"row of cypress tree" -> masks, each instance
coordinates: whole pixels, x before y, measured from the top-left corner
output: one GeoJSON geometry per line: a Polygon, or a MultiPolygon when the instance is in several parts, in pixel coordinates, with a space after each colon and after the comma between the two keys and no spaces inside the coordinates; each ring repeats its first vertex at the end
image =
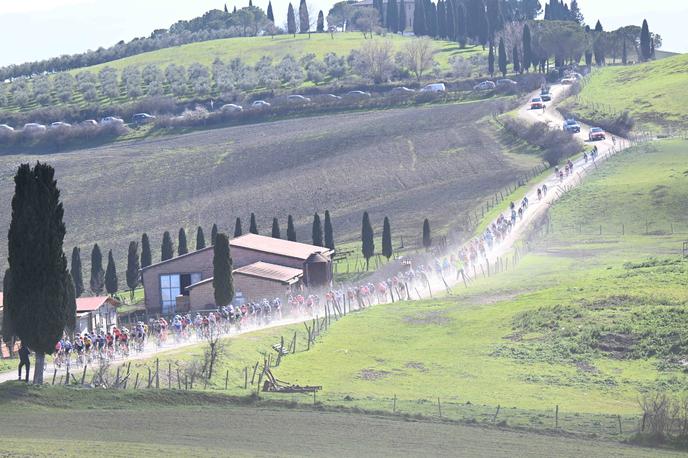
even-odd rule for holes
{"type": "MultiPolygon", "coordinates": [[[[103,257],[100,247],[96,242],[91,251],[91,262],[90,291],[97,295],[105,291],[112,296],[119,290],[119,282],[112,250],[108,252],[107,267],[103,270],[103,257]]],[[[139,256],[139,243],[133,240],[129,245],[127,261],[126,282],[133,299],[133,292],[140,283],[140,269],[147,267],[152,264],[152,257],[149,237],[145,232],[141,239],[141,252],[139,256]]],[[[335,249],[333,229],[330,212],[326,209],[324,219],[324,228],[318,213],[314,214],[312,229],[312,240],[314,245],[335,249]]],[[[72,251],[70,273],[73,280],[75,291],[75,297],[80,297],[85,291],[83,279],[80,247],[74,247],[72,251]]],[[[161,261],[172,259],[174,255],[174,242],[169,231],[164,231],[161,246],[161,261]]],[[[185,228],[180,228],[178,234],[177,256],[181,256],[189,252],[185,228]]],[[[202,227],[198,225],[196,233],[196,250],[206,248],[205,234],[202,227]]],[[[288,215],[287,240],[296,241],[296,232],[292,215],[288,215]]],[[[278,218],[273,219],[271,237],[276,238],[282,238],[278,218]]],[[[249,233],[259,234],[255,214],[251,212],[249,233]]],[[[243,235],[243,231],[241,219],[237,217],[235,223],[234,238],[243,235]]],[[[215,246],[218,233],[217,225],[213,224],[211,232],[211,245],[215,246]]]]}
{"type": "MultiPolygon", "coordinates": [[[[375,254],[374,230],[372,226],[368,212],[363,212],[361,233],[362,251],[363,256],[366,261],[366,270],[369,270],[369,261],[375,254]]],[[[389,218],[385,216],[383,221],[382,244],[382,255],[389,260],[392,256],[394,252],[392,241],[391,226],[389,218]]],[[[422,236],[422,241],[424,248],[429,249],[432,243],[429,220],[426,218],[423,223],[422,236]]]]}

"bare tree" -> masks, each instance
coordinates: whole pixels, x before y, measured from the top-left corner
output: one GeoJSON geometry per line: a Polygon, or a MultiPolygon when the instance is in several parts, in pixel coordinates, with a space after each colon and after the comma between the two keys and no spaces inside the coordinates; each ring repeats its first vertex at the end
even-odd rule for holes
{"type": "Polygon", "coordinates": [[[208,345],[204,351],[204,362],[203,371],[208,381],[211,379],[216,364],[220,361],[225,349],[224,343],[221,339],[221,334],[215,325],[210,325],[208,333],[206,336],[206,340],[208,345]]]}
{"type": "Polygon", "coordinates": [[[365,7],[366,8],[361,8],[356,16],[355,21],[356,28],[360,30],[363,34],[365,39],[369,33],[371,39],[374,27],[379,24],[379,12],[375,8],[365,7]]]}
{"type": "Polygon", "coordinates": [[[431,39],[427,37],[423,37],[413,39],[406,43],[401,54],[403,64],[409,71],[415,75],[417,80],[420,81],[425,71],[430,70],[433,66],[434,61],[433,56],[433,47],[431,39]]]}
{"type": "Polygon", "coordinates": [[[388,40],[377,40],[367,42],[357,51],[353,53],[354,58],[353,63],[354,70],[362,77],[371,79],[376,84],[388,81],[395,69],[393,54],[393,44],[388,40]]]}

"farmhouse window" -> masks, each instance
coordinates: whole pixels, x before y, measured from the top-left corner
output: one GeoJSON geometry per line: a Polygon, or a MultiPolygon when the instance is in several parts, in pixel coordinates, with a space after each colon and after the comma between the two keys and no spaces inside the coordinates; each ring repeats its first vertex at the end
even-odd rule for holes
{"type": "Polygon", "coordinates": [[[174,313],[176,304],[176,298],[181,292],[180,274],[168,274],[160,276],[160,284],[162,307],[162,313],[167,314],[174,313]]]}

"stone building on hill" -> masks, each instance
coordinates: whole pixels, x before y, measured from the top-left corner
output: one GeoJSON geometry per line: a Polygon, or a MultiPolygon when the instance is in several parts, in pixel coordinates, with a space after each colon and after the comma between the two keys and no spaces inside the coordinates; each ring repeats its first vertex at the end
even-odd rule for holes
{"type": "MultiPolygon", "coordinates": [[[[284,297],[288,290],[296,291],[302,287],[317,288],[329,285],[332,279],[332,249],[253,234],[247,234],[230,240],[230,252],[233,262],[234,290],[248,301],[265,298],[284,297]]],[[[212,284],[213,266],[213,247],[211,246],[143,268],[142,277],[145,294],[145,302],[147,313],[168,315],[173,313],[216,308],[212,284]]]]}

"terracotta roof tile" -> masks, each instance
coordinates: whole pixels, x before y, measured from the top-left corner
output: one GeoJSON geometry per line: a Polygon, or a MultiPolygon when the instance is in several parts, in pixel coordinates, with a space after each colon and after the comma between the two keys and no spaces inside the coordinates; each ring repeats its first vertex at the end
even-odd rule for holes
{"type": "Polygon", "coordinates": [[[247,234],[233,239],[229,242],[231,247],[238,247],[261,252],[272,253],[283,256],[298,259],[305,260],[314,253],[330,254],[331,250],[325,247],[320,247],[312,245],[264,236],[253,234],[247,234]]]}
{"type": "Polygon", "coordinates": [[[289,283],[303,275],[303,270],[263,262],[257,262],[232,271],[234,275],[240,274],[278,281],[285,283],[289,283]]]}

